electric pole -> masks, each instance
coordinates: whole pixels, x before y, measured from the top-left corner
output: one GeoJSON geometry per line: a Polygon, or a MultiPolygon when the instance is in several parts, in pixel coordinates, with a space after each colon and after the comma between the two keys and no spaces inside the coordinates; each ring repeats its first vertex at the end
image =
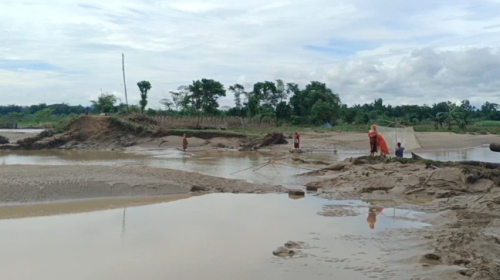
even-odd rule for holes
{"type": "Polygon", "coordinates": [[[124,89],[126,102],[127,112],[128,110],[128,100],[126,84],[125,77],[125,70],[124,59],[124,55],[122,52],[122,65],[123,79],[124,89]]]}

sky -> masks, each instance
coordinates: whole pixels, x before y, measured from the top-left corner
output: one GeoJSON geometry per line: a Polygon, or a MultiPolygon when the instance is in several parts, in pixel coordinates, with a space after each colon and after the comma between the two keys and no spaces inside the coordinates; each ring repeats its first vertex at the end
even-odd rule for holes
{"type": "MultiPolygon", "coordinates": [[[[424,0],[418,1],[374,0],[238,0],[183,1],[145,0],[87,0],[83,1],[61,0],[1,0],[0,8],[0,105],[17,104],[21,105],[63,103],[87,105],[102,92],[113,93],[125,102],[122,72],[122,53],[125,53],[126,81],[130,104],[138,104],[139,98],[138,81],[147,80],[153,85],[149,95],[149,107],[160,108],[159,99],[170,98],[169,91],[203,78],[219,80],[227,87],[239,82],[249,90],[255,82],[280,79],[304,86],[311,81],[323,81],[348,105],[370,103],[377,98],[383,98],[385,104],[431,104],[446,100],[457,101],[467,99],[477,107],[486,101],[500,103],[500,0],[424,0]]],[[[226,97],[219,99],[221,106],[234,106],[233,95],[228,92],[226,97]]]]}

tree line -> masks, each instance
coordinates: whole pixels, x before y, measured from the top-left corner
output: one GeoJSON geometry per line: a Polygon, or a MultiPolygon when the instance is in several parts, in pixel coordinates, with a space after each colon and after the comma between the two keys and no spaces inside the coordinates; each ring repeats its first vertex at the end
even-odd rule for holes
{"type": "MultiPolygon", "coordinates": [[[[350,107],[342,103],[338,94],[321,82],[313,81],[302,88],[297,83],[286,83],[282,80],[258,82],[248,89],[240,84],[231,85],[226,89],[222,83],[212,79],[203,79],[194,81],[190,84],[181,86],[176,90],[170,92],[170,98],[163,98],[156,109],[150,108],[146,110],[148,103],[148,94],[152,87],[151,82],[143,81],[137,83],[140,100],[139,104],[127,106],[112,94],[104,93],[91,103],[90,109],[92,113],[128,114],[135,112],[150,115],[221,115],[256,118],[274,118],[281,122],[297,125],[349,124],[388,123],[396,122],[405,125],[412,125],[424,123],[432,123],[436,129],[443,128],[451,129],[455,126],[464,129],[475,120],[487,120],[500,121],[500,106],[495,103],[486,102],[479,108],[473,107],[467,99],[458,104],[448,101],[441,102],[430,105],[387,105],[379,98],[368,104],[358,104],[350,107]],[[234,94],[234,107],[220,107],[218,99],[226,96],[227,91],[234,94]]],[[[0,106],[0,115],[7,116],[18,116],[33,114],[49,114],[60,115],[81,114],[85,112],[85,108],[81,105],[73,106],[66,104],[57,104],[51,105],[41,104],[24,107],[14,105],[0,106]]]]}

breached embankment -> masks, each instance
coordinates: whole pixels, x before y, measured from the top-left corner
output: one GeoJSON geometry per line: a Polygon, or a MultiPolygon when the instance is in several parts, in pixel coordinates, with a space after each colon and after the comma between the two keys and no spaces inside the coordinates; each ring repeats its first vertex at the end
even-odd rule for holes
{"type": "Polygon", "coordinates": [[[86,150],[109,150],[122,149],[133,146],[166,136],[181,136],[186,133],[188,137],[195,137],[201,139],[210,139],[215,137],[238,138],[244,138],[246,135],[222,131],[216,132],[200,130],[198,131],[168,130],[157,126],[153,123],[149,123],[133,117],[127,118],[100,116],[81,116],[60,127],[57,131],[51,130],[47,130],[35,136],[18,140],[15,144],[0,145],[0,149],[19,150],[65,149],[86,150]]]}
{"type": "MultiPolygon", "coordinates": [[[[285,137],[282,133],[270,133],[262,139],[252,139],[243,134],[222,130],[218,131],[202,130],[167,129],[159,126],[146,117],[129,116],[124,118],[101,116],[82,116],[61,126],[56,130],[46,130],[36,136],[20,139],[16,143],[0,144],[0,150],[42,150],[55,149],[78,150],[122,150],[126,148],[143,144],[147,146],[155,145],[159,147],[166,142],[179,142],[178,139],[164,139],[168,137],[179,137],[185,135],[194,141],[189,140],[189,147],[209,146],[213,148],[227,148],[243,150],[255,150],[272,145],[287,144],[285,137]]],[[[180,143],[176,147],[181,147],[180,143]]]]}

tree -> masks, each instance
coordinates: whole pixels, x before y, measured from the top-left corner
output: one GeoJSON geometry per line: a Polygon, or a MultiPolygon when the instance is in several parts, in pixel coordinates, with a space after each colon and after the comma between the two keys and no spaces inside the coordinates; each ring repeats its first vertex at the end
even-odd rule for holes
{"type": "Polygon", "coordinates": [[[347,105],[343,104],[341,107],[341,115],[344,122],[348,124],[351,124],[355,122],[356,115],[358,114],[358,110],[357,110],[353,108],[348,108],[347,105]]]}
{"type": "Polygon", "coordinates": [[[95,102],[95,100],[90,101],[94,110],[98,113],[109,113],[113,111],[114,111],[114,107],[115,103],[119,100],[115,95],[106,93],[102,93],[95,102]]]}
{"type": "Polygon", "coordinates": [[[214,114],[219,106],[217,99],[222,96],[226,97],[226,91],[221,83],[217,81],[210,79],[203,79],[201,80],[193,81],[192,85],[189,85],[190,94],[187,99],[191,104],[195,111],[202,111],[208,114],[214,114]]]}
{"type": "Polygon", "coordinates": [[[267,104],[265,103],[270,104],[274,109],[279,101],[279,97],[278,97],[276,85],[275,86],[274,82],[266,81],[264,82],[259,82],[255,84],[254,85],[252,93],[252,96],[255,96],[259,101],[259,106],[262,103],[267,104]]]}
{"type": "Polygon", "coordinates": [[[433,120],[436,131],[440,126],[442,129],[443,125],[443,124],[446,118],[446,114],[438,113],[434,116],[429,114],[431,120],[432,122],[433,120]]]}
{"type": "Polygon", "coordinates": [[[35,115],[38,122],[49,121],[51,120],[54,112],[54,110],[50,108],[46,108],[42,110],[37,112],[35,115]]]}
{"type": "Polygon", "coordinates": [[[148,101],[147,100],[148,96],[147,95],[148,91],[151,89],[151,85],[149,81],[140,81],[142,82],[138,82],[137,84],[140,90],[140,95],[141,99],[139,103],[140,105],[141,110],[141,114],[144,114],[144,110],[147,105],[148,101]]]}
{"type": "Polygon", "coordinates": [[[169,100],[171,99],[162,99],[158,102],[161,104],[167,109],[165,110],[171,111],[172,109],[173,103],[169,100]]]}
{"type": "Polygon", "coordinates": [[[331,123],[334,119],[336,116],[335,109],[333,105],[327,102],[320,99],[313,105],[312,110],[311,121],[316,124],[320,124],[331,123]]]}
{"type": "Polygon", "coordinates": [[[281,101],[277,106],[276,108],[275,115],[277,119],[289,119],[291,116],[291,107],[285,101],[281,101]]]}
{"type": "Polygon", "coordinates": [[[458,110],[455,104],[453,104],[450,102],[448,102],[448,111],[446,112],[442,112],[438,113],[437,117],[444,120],[444,122],[446,122],[448,130],[451,130],[452,128],[453,122],[457,120],[458,114],[457,116],[458,110]]]}
{"type": "Polygon", "coordinates": [[[250,97],[247,105],[248,109],[248,113],[249,117],[253,117],[259,114],[260,108],[260,100],[258,96],[254,95],[250,95],[250,97]]]}
{"type": "MultiPolygon", "coordinates": [[[[304,90],[295,91],[294,95],[290,98],[290,104],[293,110],[293,114],[303,120],[305,120],[311,116],[312,112],[312,107],[320,100],[330,105],[331,106],[327,106],[332,110],[332,120],[336,120],[340,115],[340,99],[337,94],[333,93],[331,89],[327,88],[325,84],[317,81],[314,81],[308,84],[304,90]]],[[[322,108],[326,108],[326,106],[322,104],[319,105],[322,108]]]]}
{"type": "Polygon", "coordinates": [[[181,109],[185,110],[187,105],[186,100],[188,95],[190,94],[188,86],[180,86],[179,88],[178,86],[178,91],[170,91],[170,93],[172,97],[173,105],[175,106],[175,110],[178,111],[181,109]]]}
{"type": "Polygon", "coordinates": [[[500,105],[499,105],[495,103],[485,102],[481,107],[481,112],[483,116],[484,117],[489,118],[490,114],[495,111],[497,111],[500,107],[500,105]]]}
{"type": "Polygon", "coordinates": [[[277,79],[279,80],[276,80],[276,100],[277,98],[279,102],[282,102],[287,99],[288,95],[288,92],[284,83],[281,79],[277,79]]]}
{"type": "Polygon", "coordinates": [[[235,85],[229,87],[229,90],[233,92],[235,100],[235,104],[238,109],[242,108],[241,96],[242,94],[246,96],[248,94],[244,91],[244,87],[243,86],[239,84],[235,84],[235,85]]]}

